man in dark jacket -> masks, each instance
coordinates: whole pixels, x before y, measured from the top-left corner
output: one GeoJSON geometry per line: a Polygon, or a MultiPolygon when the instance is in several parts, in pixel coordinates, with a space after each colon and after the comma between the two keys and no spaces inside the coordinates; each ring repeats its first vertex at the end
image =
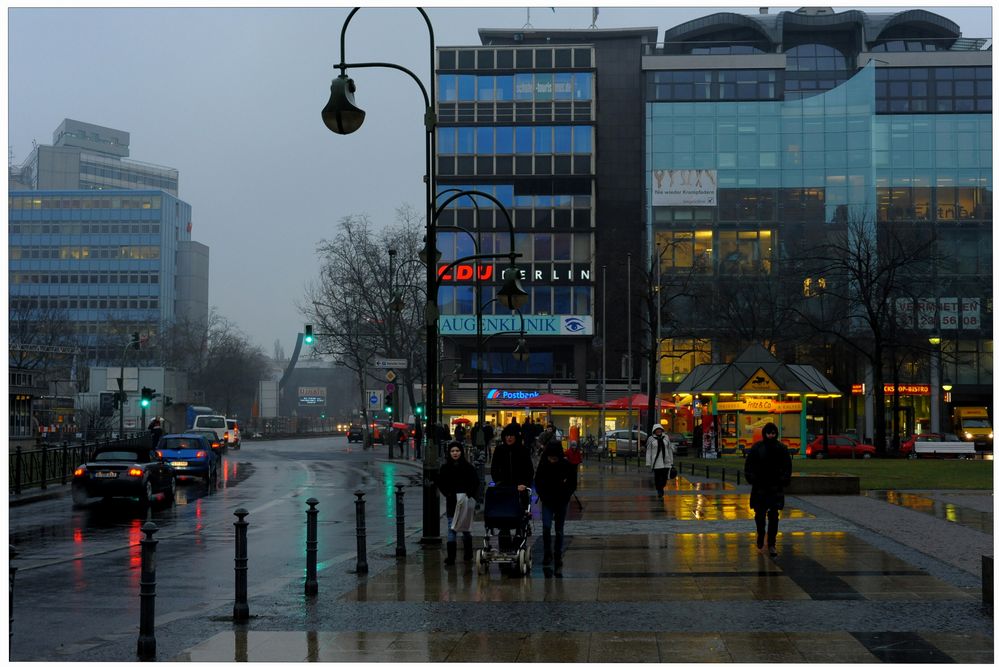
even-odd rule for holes
{"type": "Polygon", "coordinates": [[[756,547],[762,551],[765,537],[770,556],[777,556],[776,543],[778,528],[779,510],[784,508],[784,488],[789,484],[792,470],[792,463],[790,455],[784,444],[778,440],[778,430],[775,424],[767,423],[762,430],[762,440],[754,444],[747,455],[745,463],[745,474],[747,482],[752,485],[750,507],[754,510],[757,533],[756,547]]]}
{"type": "Polygon", "coordinates": [[[566,460],[561,443],[557,441],[551,441],[546,445],[535,476],[534,485],[542,506],[544,561],[545,575],[550,576],[549,568],[554,558],[554,573],[556,577],[562,577],[562,554],[564,539],[564,525],[569,501],[577,486],[577,467],[566,460]],[[552,549],[551,532],[553,520],[555,529],[554,555],[552,549]]]}
{"type": "MultiPolygon", "coordinates": [[[[522,441],[520,426],[514,422],[505,426],[501,434],[501,441],[493,453],[490,471],[491,478],[495,484],[515,486],[520,493],[522,506],[526,509],[529,505],[529,488],[534,482],[534,468],[530,453],[522,441]]],[[[505,549],[509,539],[509,531],[500,530],[500,547],[505,549]]]]}

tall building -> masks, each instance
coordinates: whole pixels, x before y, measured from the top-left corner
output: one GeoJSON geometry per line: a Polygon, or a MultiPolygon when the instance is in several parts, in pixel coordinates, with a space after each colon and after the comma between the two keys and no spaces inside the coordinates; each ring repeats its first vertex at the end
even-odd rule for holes
{"type": "MultiPolygon", "coordinates": [[[[907,342],[886,378],[899,383],[896,420],[901,431],[949,429],[948,406],[992,404],[992,217],[991,40],[963,37],[956,23],[924,9],[879,13],[810,8],[769,14],[714,13],[665,30],[659,43],[657,28],[568,30],[480,30],[482,46],[437,48],[437,166],[441,193],[455,187],[486,190],[511,210],[524,286],[532,293],[524,314],[579,319],[579,334],[530,337],[531,362],[515,362],[507,352],[492,351],[486,362],[487,390],[560,388],[594,401],[603,372],[620,386],[631,349],[635,384],[668,394],[696,364],[732,361],[759,331],[757,303],[773,310],[780,289],[807,298],[823,287],[822,275],[793,283],[790,269],[832,230],[860,223],[875,238],[891,223],[902,222],[934,239],[934,261],[928,289],[892,296],[907,342]],[[653,337],[643,297],[652,281],[679,287],[672,294],[661,288],[651,299],[669,299],[659,326],[657,388],[636,357],[653,337]]],[[[819,417],[831,427],[873,436],[871,370],[847,346],[802,333],[772,346],[783,361],[816,365],[849,395],[819,417]]],[[[445,410],[470,412],[475,402],[475,271],[458,267],[444,277],[441,298],[444,383],[455,368],[444,398],[445,410]]],[[[481,235],[480,252],[506,251],[505,223],[490,201],[461,198],[448,207],[440,221],[481,235]]],[[[492,303],[499,270],[483,277],[486,330],[518,327],[492,303]]],[[[441,231],[442,265],[476,251],[470,238],[461,232],[441,231]]]]}
{"type": "Polygon", "coordinates": [[[66,119],[55,132],[52,146],[37,146],[22,167],[11,172],[8,208],[9,268],[9,306],[11,320],[66,320],[72,328],[73,344],[80,347],[87,361],[119,364],[123,342],[132,331],[153,336],[163,325],[177,320],[206,321],[208,313],[208,247],[191,239],[192,212],[189,204],[177,198],[178,171],[123,159],[128,155],[128,133],[66,119]]]}

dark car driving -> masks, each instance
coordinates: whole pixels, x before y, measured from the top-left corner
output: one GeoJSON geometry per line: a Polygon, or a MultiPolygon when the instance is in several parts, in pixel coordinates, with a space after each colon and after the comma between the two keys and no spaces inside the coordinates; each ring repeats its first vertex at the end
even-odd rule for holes
{"type": "Polygon", "coordinates": [[[160,459],[148,445],[113,444],[96,449],[92,460],[75,469],[72,484],[72,501],[75,506],[81,505],[91,498],[107,499],[117,497],[137,498],[141,502],[151,506],[160,494],[168,503],[174,500],[176,485],[176,477],[173,470],[160,459]]]}
{"type": "Polygon", "coordinates": [[[212,448],[210,441],[204,434],[196,433],[174,434],[162,436],[157,444],[156,451],[159,457],[173,469],[178,478],[196,477],[210,483],[218,479],[219,463],[219,455],[212,448]]]}
{"type": "Polygon", "coordinates": [[[347,439],[348,443],[357,442],[359,443],[363,441],[364,437],[363,430],[361,426],[351,424],[347,431],[347,439]]]}

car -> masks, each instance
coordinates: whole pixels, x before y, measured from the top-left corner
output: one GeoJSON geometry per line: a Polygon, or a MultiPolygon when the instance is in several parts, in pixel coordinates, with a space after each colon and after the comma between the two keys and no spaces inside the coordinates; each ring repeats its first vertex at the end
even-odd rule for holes
{"type": "Polygon", "coordinates": [[[361,426],[351,424],[347,431],[347,439],[348,443],[357,442],[363,442],[364,436],[363,430],[361,426]]]}
{"type": "Polygon", "coordinates": [[[384,443],[384,434],[392,428],[392,420],[378,419],[372,422],[370,431],[373,444],[374,443],[384,443]]]}
{"type": "Polygon", "coordinates": [[[673,432],[668,432],[667,435],[670,441],[675,447],[675,454],[679,456],[687,456],[688,454],[691,443],[687,436],[681,433],[673,432]]]}
{"type": "Polygon", "coordinates": [[[213,450],[210,439],[205,434],[193,433],[184,434],[169,434],[161,437],[156,448],[157,456],[171,467],[178,478],[193,477],[203,479],[208,485],[218,479],[219,467],[219,454],[213,450]]]}
{"type": "Polygon", "coordinates": [[[117,443],[97,447],[90,462],[81,465],[74,470],[71,491],[73,506],[80,506],[93,498],[107,499],[117,497],[137,498],[140,502],[151,506],[161,493],[168,504],[174,501],[176,488],[176,477],[172,468],[153,454],[153,450],[147,445],[133,445],[117,443]]]}
{"type": "Polygon", "coordinates": [[[202,429],[211,429],[215,432],[218,442],[222,443],[223,454],[227,451],[227,442],[224,437],[227,429],[226,417],[222,415],[211,415],[203,414],[195,416],[190,431],[202,429]]]}
{"type": "Polygon", "coordinates": [[[226,448],[224,443],[218,436],[214,429],[206,428],[192,428],[184,432],[184,434],[199,434],[207,438],[212,449],[221,461],[221,456],[226,453],[226,448]]]}
{"type": "Polygon", "coordinates": [[[900,443],[898,452],[899,456],[915,459],[920,455],[926,456],[931,455],[952,455],[961,458],[968,456],[974,456],[975,452],[973,444],[963,440],[954,433],[944,433],[944,434],[924,432],[920,434],[916,434],[900,443]],[[948,443],[945,447],[934,447],[930,443],[948,443]],[[917,447],[917,442],[921,444],[917,447]]]}
{"type": "Polygon", "coordinates": [[[826,458],[858,458],[869,459],[875,455],[875,446],[860,442],[851,436],[839,434],[832,434],[827,436],[820,435],[807,444],[805,454],[807,458],[821,459],[826,458]]]}
{"type": "Polygon", "coordinates": [[[238,420],[226,418],[226,430],[223,436],[223,443],[229,447],[235,449],[239,449],[241,445],[241,435],[238,420]]]}
{"type": "Polygon", "coordinates": [[[607,432],[600,440],[598,444],[598,448],[601,453],[607,453],[610,451],[609,447],[612,443],[617,456],[633,456],[640,455],[644,449],[644,445],[648,437],[646,433],[642,431],[630,431],[630,435],[628,429],[620,429],[607,432]],[[638,437],[637,442],[635,438],[636,432],[638,437]]]}

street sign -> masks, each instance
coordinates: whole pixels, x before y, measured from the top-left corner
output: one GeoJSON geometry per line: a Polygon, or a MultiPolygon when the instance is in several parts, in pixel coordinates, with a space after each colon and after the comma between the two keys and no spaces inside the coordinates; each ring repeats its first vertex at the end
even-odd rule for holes
{"type": "Polygon", "coordinates": [[[396,373],[392,370],[391,369],[386,372],[385,377],[388,382],[391,383],[397,378],[396,373]]]}
{"type": "Polygon", "coordinates": [[[383,400],[383,390],[367,390],[366,393],[367,397],[368,407],[372,409],[379,410],[382,408],[383,400]]]}
{"type": "Polygon", "coordinates": [[[374,361],[375,368],[403,369],[407,368],[408,364],[406,359],[399,359],[393,358],[391,359],[379,359],[374,361]]]}

